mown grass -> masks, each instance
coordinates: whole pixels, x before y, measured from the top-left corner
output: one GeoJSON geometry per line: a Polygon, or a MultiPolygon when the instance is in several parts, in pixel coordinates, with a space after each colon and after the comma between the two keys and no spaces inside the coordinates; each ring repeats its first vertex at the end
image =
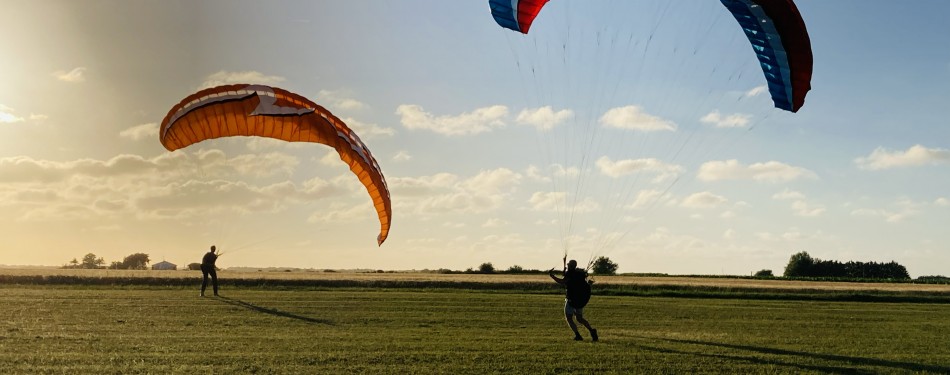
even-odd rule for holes
{"type": "Polygon", "coordinates": [[[554,294],[462,289],[298,288],[229,287],[221,291],[225,298],[199,298],[194,287],[129,286],[117,288],[52,285],[0,285],[0,373],[513,373],[915,373],[950,373],[950,348],[945,343],[950,334],[950,304],[876,303],[613,296],[595,296],[587,310],[588,317],[601,332],[601,342],[574,342],[561,314],[562,298],[554,294]]]}

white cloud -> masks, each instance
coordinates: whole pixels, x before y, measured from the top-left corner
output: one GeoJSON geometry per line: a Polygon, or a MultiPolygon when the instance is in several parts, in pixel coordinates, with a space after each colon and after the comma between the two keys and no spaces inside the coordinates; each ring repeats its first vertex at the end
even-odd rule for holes
{"type": "Polygon", "coordinates": [[[178,152],[147,158],[136,155],[119,155],[107,160],[84,159],[62,162],[39,160],[23,157],[0,159],[0,203],[6,213],[10,213],[22,221],[50,221],[107,218],[119,220],[207,217],[222,214],[243,214],[253,212],[277,212],[295,203],[308,202],[342,194],[351,190],[342,188],[338,184],[316,179],[297,184],[287,181],[256,184],[257,178],[269,178],[292,170],[298,162],[292,156],[278,154],[259,154],[228,157],[218,150],[203,150],[195,153],[178,152]],[[242,181],[228,181],[229,177],[242,181]]]}
{"type": "Polygon", "coordinates": [[[735,239],[736,235],[736,233],[734,229],[728,229],[722,234],[722,238],[726,240],[730,240],[735,239]]]}
{"type": "Polygon", "coordinates": [[[375,210],[369,202],[349,206],[338,204],[333,204],[329,209],[325,209],[315,212],[309,216],[307,221],[310,223],[328,223],[355,222],[364,220],[375,217],[375,210]]]}
{"type": "Polygon", "coordinates": [[[400,105],[396,112],[401,118],[402,125],[409,129],[416,130],[416,129],[429,130],[442,135],[453,136],[472,135],[491,131],[495,128],[505,127],[504,119],[508,114],[507,107],[498,105],[476,109],[474,111],[454,116],[435,116],[425,111],[420,105],[400,105]]]}
{"type": "Polygon", "coordinates": [[[547,220],[543,219],[539,219],[534,222],[535,225],[540,226],[555,226],[559,223],[557,219],[551,219],[547,220]]]}
{"type": "Polygon", "coordinates": [[[793,202],[791,207],[794,211],[796,215],[806,217],[816,217],[822,215],[826,210],[825,206],[809,204],[803,200],[798,200],[793,202]]]}
{"type": "Polygon", "coordinates": [[[643,172],[656,173],[653,183],[660,183],[675,177],[684,170],[683,168],[677,165],[665,163],[657,159],[652,158],[634,159],[629,159],[614,161],[604,155],[596,161],[596,165],[602,173],[608,176],[616,178],[639,172],[643,172]]]}
{"type": "Polygon", "coordinates": [[[24,121],[24,119],[15,115],[13,109],[4,105],[0,104],[0,123],[13,123],[20,122],[24,121]]]}
{"type": "Polygon", "coordinates": [[[345,191],[324,181],[310,181],[300,186],[287,181],[261,186],[256,186],[248,183],[220,180],[200,181],[192,180],[182,183],[173,183],[147,191],[133,200],[133,209],[142,211],[142,215],[146,215],[156,218],[181,218],[205,215],[216,212],[235,212],[243,214],[253,212],[277,212],[286,208],[292,203],[309,202],[332,196],[339,196],[345,191]]]}
{"type": "Polygon", "coordinates": [[[745,96],[750,97],[752,97],[760,95],[768,92],[767,85],[762,85],[753,88],[749,90],[745,93],[745,96]]]}
{"type": "Polygon", "coordinates": [[[700,120],[701,122],[714,125],[718,128],[746,128],[750,121],[752,116],[748,114],[736,113],[724,116],[717,110],[716,110],[704,116],[700,120]]]}
{"type": "Polygon", "coordinates": [[[949,199],[945,197],[938,197],[934,202],[935,205],[945,207],[950,207],[950,199],[949,199]]]}
{"type": "Polygon", "coordinates": [[[576,177],[580,174],[580,170],[576,167],[570,167],[566,168],[559,164],[551,164],[545,169],[543,169],[534,165],[530,165],[525,169],[524,174],[526,177],[532,181],[539,182],[551,182],[553,177],[564,180],[576,177]],[[545,174],[546,171],[549,174],[545,174]]]}
{"type": "Polygon", "coordinates": [[[804,194],[796,191],[788,190],[790,189],[786,189],[781,192],[775,194],[771,197],[776,200],[801,200],[805,199],[804,194]]]}
{"type": "Polygon", "coordinates": [[[341,161],[340,157],[338,152],[334,150],[328,150],[319,160],[320,164],[332,167],[345,168],[348,166],[341,161]]]}
{"type": "Polygon", "coordinates": [[[248,154],[235,156],[227,161],[223,168],[232,169],[243,175],[258,177],[265,177],[277,175],[290,175],[299,164],[299,160],[295,157],[284,153],[273,152],[264,154],[248,154]]]}
{"type": "Polygon", "coordinates": [[[937,148],[928,148],[918,144],[911,147],[905,151],[894,151],[879,147],[872,152],[869,156],[865,157],[856,158],[855,161],[859,168],[869,170],[878,170],[902,167],[912,167],[916,166],[940,164],[950,162],[950,150],[937,148]]]}
{"type": "Polygon", "coordinates": [[[782,239],[788,241],[798,241],[806,239],[805,235],[796,228],[791,228],[780,236],[782,239]]]}
{"type": "Polygon", "coordinates": [[[893,223],[901,222],[908,218],[915,216],[920,213],[921,208],[928,206],[928,202],[915,202],[906,198],[901,198],[891,205],[891,209],[871,208],[859,208],[852,211],[850,215],[885,219],[886,222],[893,223]]]}
{"type": "Polygon", "coordinates": [[[219,71],[206,77],[204,82],[200,86],[201,89],[230,84],[252,84],[275,85],[285,80],[285,78],[280,76],[266,75],[260,72],[254,71],[241,71],[237,72],[219,71]]]}
{"type": "Polygon", "coordinates": [[[510,223],[509,222],[503,219],[497,218],[490,218],[480,226],[487,228],[492,228],[501,227],[506,225],[510,223]]]}
{"type": "Polygon", "coordinates": [[[777,193],[772,196],[772,199],[777,200],[789,200],[793,201],[791,205],[792,210],[794,211],[796,215],[806,217],[814,217],[819,216],[825,212],[826,208],[822,205],[818,205],[807,203],[805,195],[799,192],[788,189],[785,189],[781,192],[777,193]]]}
{"type": "MultiPolygon", "coordinates": [[[[24,122],[26,119],[15,114],[15,110],[14,109],[1,104],[0,105],[0,123],[13,123],[24,122]]],[[[28,120],[33,121],[40,121],[47,120],[49,116],[42,114],[37,114],[31,113],[27,118],[28,120]]]]}
{"type": "Polygon", "coordinates": [[[560,164],[552,164],[550,167],[554,176],[559,178],[568,177],[574,177],[579,176],[580,172],[579,168],[575,167],[566,167],[560,164]]]}
{"type": "Polygon", "coordinates": [[[396,131],[392,128],[381,127],[375,124],[369,124],[361,122],[352,118],[344,118],[343,121],[362,139],[370,139],[382,136],[393,136],[396,131]]]}
{"type": "Polygon", "coordinates": [[[668,198],[668,196],[665,197],[661,196],[664,192],[657,190],[642,190],[637,193],[635,200],[626,208],[634,209],[638,209],[651,206],[658,204],[662,200],[668,198]]]}
{"type": "Polygon", "coordinates": [[[566,192],[535,192],[528,201],[533,211],[552,211],[561,212],[569,210],[576,213],[597,212],[600,208],[599,204],[590,198],[586,198],[578,202],[569,201],[566,192]]]}
{"type": "Polygon", "coordinates": [[[367,105],[355,99],[350,98],[345,94],[339,91],[323,90],[319,90],[316,100],[323,103],[328,103],[329,105],[324,106],[331,110],[331,111],[340,109],[343,110],[359,110],[367,107],[367,105]]]}
{"type": "Polygon", "coordinates": [[[411,160],[412,158],[408,151],[403,150],[399,150],[392,158],[392,160],[398,162],[403,162],[411,160]]]}
{"type": "Polygon", "coordinates": [[[85,67],[77,67],[67,72],[62,70],[57,71],[52,74],[59,80],[66,82],[75,83],[85,82],[85,77],[84,73],[86,69],[85,67]]]}
{"type": "Polygon", "coordinates": [[[761,232],[755,233],[755,237],[763,241],[780,242],[797,242],[805,240],[825,239],[830,238],[819,230],[813,233],[804,233],[799,228],[791,227],[786,230],[782,233],[778,234],[767,232],[761,232]]]}
{"type": "Polygon", "coordinates": [[[506,168],[499,168],[492,170],[482,171],[477,175],[468,180],[461,183],[460,186],[468,190],[488,194],[499,194],[511,191],[514,187],[520,183],[522,176],[519,174],[506,168]]]}
{"type": "Polygon", "coordinates": [[[0,183],[22,184],[63,182],[78,177],[84,177],[96,179],[124,177],[156,180],[174,177],[179,179],[200,177],[205,179],[222,178],[232,176],[265,177],[280,173],[289,174],[299,163],[297,159],[289,155],[277,153],[245,155],[240,155],[228,158],[221,150],[200,150],[192,153],[181,152],[167,153],[151,158],[147,158],[137,155],[121,154],[107,160],[83,159],[63,162],[43,160],[38,160],[23,156],[0,158],[0,183]]]}
{"type": "Polygon", "coordinates": [[[451,189],[460,180],[459,176],[448,173],[439,173],[434,175],[417,177],[398,177],[387,179],[391,191],[398,191],[400,196],[415,198],[425,197],[439,194],[451,189]]]}
{"type": "Polygon", "coordinates": [[[488,235],[476,241],[473,247],[490,248],[510,248],[511,246],[520,245],[526,242],[522,239],[520,234],[492,235],[488,235]]]}
{"type": "Polygon", "coordinates": [[[517,116],[516,121],[520,124],[534,126],[537,130],[542,131],[550,130],[573,117],[574,115],[573,111],[566,109],[555,112],[551,106],[546,106],[538,108],[522,110],[517,116]]]}
{"type": "Polygon", "coordinates": [[[909,216],[907,213],[899,212],[895,212],[883,209],[876,209],[862,208],[858,209],[852,210],[851,215],[854,216],[859,216],[868,217],[881,218],[888,222],[892,223],[896,223],[902,221],[909,216]]]}
{"type": "Polygon", "coordinates": [[[544,182],[548,182],[552,179],[541,174],[541,168],[534,165],[529,165],[526,169],[524,173],[528,178],[534,181],[544,182]]]}
{"type": "Polygon", "coordinates": [[[814,179],[818,177],[808,169],[793,166],[783,163],[775,161],[771,161],[763,163],[757,163],[746,166],[741,164],[735,159],[724,161],[712,161],[704,163],[697,174],[697,178],[703,181],[736,180],[751,180],[763,182],[786,182],[804,178],[814,179]]]}
{"type": "Polygon", "coordinates": [[[416,214],[420,214],[435,215],[449,213],[481,213],[490,212],[498,209],[506,198],[501,196],[494,196],[453,189],[452,191],[418,200],[415,204],[409,205],[410,200],[402,201],[396,205],[406,211],[416,214]]]}
{"type": "Polygon", "coordinates": [[[696,193],[690,195],[684,199],[681,204],[682,207],[693,208],[714,208],[720,206],[728,201],[725,197],[720,196],[707,191],[696,193]]]}
{"type": "Polygon", "coordinates": [[[608,110],[600,119],[601,124],[608,127],[643,131],[647,132],[652,131],[676,131],[677,125],[673,122],[644,112],[641,107],[634,105],[619,107],[608,110]]]}
{"type": "Polygon", "coordinates": [[[158,138],[159,124],[155,123],[147,123],[128,128],[119,132],[119,136],[125,138],[137,141],[148,138],[158,138]]]}
{"type": "Polygon", "coordinates": [[[401,196],[399,201],[394,200],[394,204],[402,210],[419,214],[431,215],[449,213],[482,213],[497,210],[507,201],[520,183],[521,175],[505,168],[482,171],[471,178],[463,179],[456,175],[447,173],[418,177],[397,177],[389,180],[389,187],[394,196],[401,196]]]}

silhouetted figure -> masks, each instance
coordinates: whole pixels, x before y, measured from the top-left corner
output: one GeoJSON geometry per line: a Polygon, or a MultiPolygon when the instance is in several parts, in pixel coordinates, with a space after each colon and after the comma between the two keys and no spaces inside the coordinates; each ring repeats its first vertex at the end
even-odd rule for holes
{"type": "Polygon", "coordinates": [[[218,256],[215,252],[216,248],[213,244],[208,252],[202,257],[201,270],[203,274],[203,278],[200,295],[203,297],[208,282],[209,274],[211,278],[214,294],[214,296],[218,296],[218,286],[215,263],[218,256]]]}
{"type": "Polygon", "coordinates": [[[590,298],[591,294],[590,283],[587,279],[587,271],[577,268],[577,261],[571,260],[566,265],[563,274],[563,278],[555,277],[553,269],[549,271],[549,276],[560,284],[565,286],[567,290],[564,311],[567,322],[572,330],[575,334],[574,340],[580,341],[583,340],[574,321],[574,317],[576,316],[577,321],[587,328],[593,341],[598,341],[598,334],[596,329],[592,328],[588,321],[583,317],[583,310],[590,298]]]}

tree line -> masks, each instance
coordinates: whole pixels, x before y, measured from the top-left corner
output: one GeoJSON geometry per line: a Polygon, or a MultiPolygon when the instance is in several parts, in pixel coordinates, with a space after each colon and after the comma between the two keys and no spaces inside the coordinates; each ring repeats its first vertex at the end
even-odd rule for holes
{"type": "Polygon", "coordinates": [[[80,260],[74,258],[61,268],[67,269],[133,269],[140,270],[147,269],[150,261],[148,254],[142,253],[135,253],[127,256],[121,261],[114,261],[106,267],[104,258],[98,257],[93,253],[88,253],[80,260]]]}
{"type": "Polygon", "coordinates": [[[844,263],[836,260],[823,260],[813,258],[805,251],[792,255],[784,273],[784,277],[811,277],[865,279],[883,279],[906,280],[910,279],[909,273],[905,267],[893,261],[886,263],[849,261],[844,263]]]}
{"type": "MultiPolygon", "coordinates": [[[[496,270],[495,266],[490,262],[484,262],[476,269],[470,268],[460,272],[443,269],[438,270],[441,273],[474,273],[491,274],[495,273],[514,274],[548,273],[544,270],[526,269],[518,265],[514,265],[505,270],[496,270]]],[[[596,259],[591,265],[590,270],[592,274],[601,275],[615,275],[619,265],[611,260],[607,257],[601,256],[596,259]]],[[[578,268],[581,268],[579,264],[578,268]]]]}

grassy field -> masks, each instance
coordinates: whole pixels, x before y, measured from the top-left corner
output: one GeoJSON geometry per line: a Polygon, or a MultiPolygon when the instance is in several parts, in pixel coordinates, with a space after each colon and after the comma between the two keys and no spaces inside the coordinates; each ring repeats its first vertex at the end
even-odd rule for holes
{"type": "Polygon", "coordinates": [[[10,285],[0,283],[0,373],[449,373],[744,373],[950,373],[950,304],[796,301],[615,296],[595,296],[586,312],[600,332],[601,342],[575,342],[561,315],[563,300],[559,295],[499,290],[384,288],[290,288],[232,287],[222,290],[223,298],[199,298],[195,287],[157,286],[10,285]]]}

